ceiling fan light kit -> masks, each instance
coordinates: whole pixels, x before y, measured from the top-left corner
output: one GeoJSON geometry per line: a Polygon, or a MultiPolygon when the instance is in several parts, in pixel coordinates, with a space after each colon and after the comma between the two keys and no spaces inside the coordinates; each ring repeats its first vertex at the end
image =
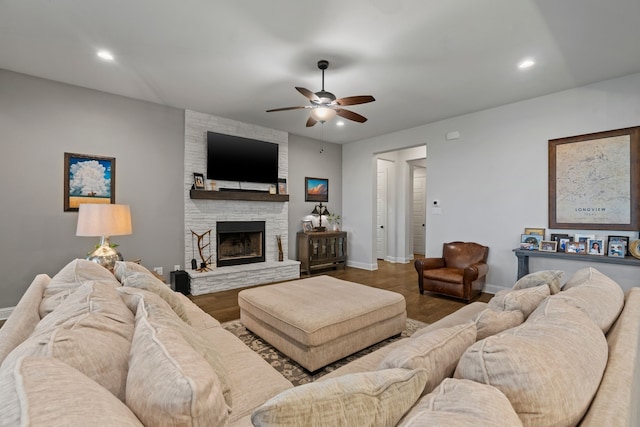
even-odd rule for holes
{"type": "Polygon", "coordinates": [[[337,115],[346,119],[362,123],[368,121],[365,117],[352,111],[340,107],[350,105],[357,105],[375,101],[374,97],[370,95],[353,96],[342,98],[338,98],[331,92],[325,91],[324,86],[324,70],[328,69],[329,63],[327,60],[320,60],[317,65],[322,72],[322,89],[315,93],[303,87],[296,87],[296,90],[308,99],[311,105],[306,106],[301,106],[287,107],[267,110],[267,112],[283,111],[301,109],[310,109],[310,115],[305,126],[310,127],[316,124],[317,122],[324,123],[332,119],[337,115]]]}

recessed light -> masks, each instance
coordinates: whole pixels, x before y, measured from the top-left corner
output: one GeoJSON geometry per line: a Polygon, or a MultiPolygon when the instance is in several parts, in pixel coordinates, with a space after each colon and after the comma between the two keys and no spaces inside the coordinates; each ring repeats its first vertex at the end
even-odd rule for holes
{"type": "Polygon", "coordinates": [[[114,59],[114,57],[112,53],[106,50],[101,50],[97,52],[97,56],[106,61],[113,61],[114,59]]]}
{"type": "Polygon", "coordinates": [[[522,69],[526,69],[532,67],[534,64],[535,66],[535,61],[533,60],[534,59],[528,58],[523,60],[518,64],[518,68],[522,69]]]}
{"type": "Polygon", "coordinates": [[[337,121],[336,124],[338,126],[344,126],[345,123],[342,121],[337,121]]]}

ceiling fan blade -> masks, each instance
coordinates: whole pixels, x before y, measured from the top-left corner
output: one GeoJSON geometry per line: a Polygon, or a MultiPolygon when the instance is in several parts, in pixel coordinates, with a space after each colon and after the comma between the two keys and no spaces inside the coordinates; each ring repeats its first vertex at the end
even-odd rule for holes
{"type": "Polygon", "coordinates": [[[347,119],[361,123],[367,122],[367,118],[361,115],[349,110],[337,108],[335,110],[337,114],[338,115],[346,119],[347,119]]]}
{"type": "Polygon", "coordinates": [[[320,102],[319,98],[316,94],[309,90],[305,88],[301,87],[295,87],[300,93],[311,101],[316,102],[320,102]]]}
{"type": "Polygon", "coordinates": [[[362,96],[353,96],[342,98],[336,99],[336,103],[341,106],[354,105],[367,103],[375,101],[374,97],[370,95],[364,95],[362,96]]]}
{"type": "Polygon", "coordinates": [[[270,112],[285,111],[290,110],[305,109],[309,107],[303,106],[296,106],[294,107],[287,107],[274,109],[266,110],[266,112],[270,112]]]}
{"type": "Polygon", "coordinates": [[[309,117],[306,123],[306,127],[310,127],[314,126],[317,122],[313,117],[309,116],[309,117]]]}

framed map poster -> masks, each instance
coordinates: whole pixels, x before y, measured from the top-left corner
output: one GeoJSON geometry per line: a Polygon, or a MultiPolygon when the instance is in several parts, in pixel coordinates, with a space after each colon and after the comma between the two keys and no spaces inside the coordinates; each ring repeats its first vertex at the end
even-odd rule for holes
{"type": "Polygon", "coordinates": [[[635,127],[551,140],[548,147],[549,153],[549,204],[549,228],[560,229],[638,230],[640,226],[639,203],[640,197],[640,127],[635,127]]]}

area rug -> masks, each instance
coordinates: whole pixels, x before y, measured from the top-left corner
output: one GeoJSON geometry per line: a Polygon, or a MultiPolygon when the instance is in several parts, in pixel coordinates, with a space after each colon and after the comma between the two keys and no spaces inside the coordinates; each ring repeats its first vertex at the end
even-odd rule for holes
{"type": "Polygon", "coordinates": [[[428,324],[412,319],[407,319],[406,329],[398,336],[392,337],[344,358],[329,365],[313,373],[309,372],[265,341],[245,328],[239,319],[221,324],[224,328],[239,338],[242,342],[259,355],[286,378],[295,386],[315,381],[317,379],[352,361],[364,356],[403,337],[409,337],[417,330],[428,325],[428,324]]]}

